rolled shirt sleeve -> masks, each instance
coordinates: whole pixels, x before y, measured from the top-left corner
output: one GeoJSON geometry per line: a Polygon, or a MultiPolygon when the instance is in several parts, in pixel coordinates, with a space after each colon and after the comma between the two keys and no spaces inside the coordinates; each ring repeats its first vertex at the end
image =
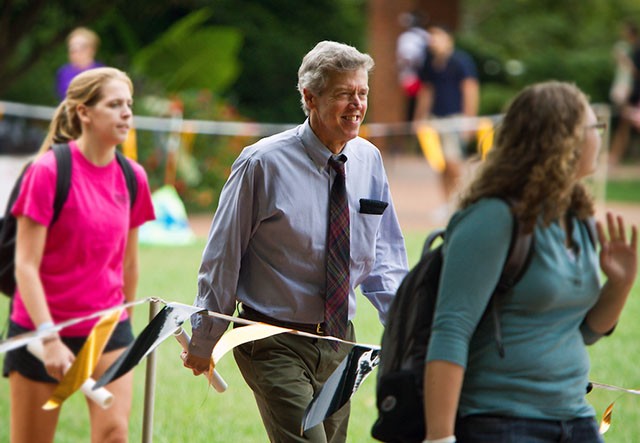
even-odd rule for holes
{"type": "MultiPolygon", "coordinates": [[[[214,217],[198,274],[198,294],[193,305],[209,310],[229,315],[233,314],[235,307],[235,295],[242,256],[246,249],[255,222],[254,211],[254,177],[256,165],[247,155],[241,154],[233,166],[231,174],[221,193],[219,206],[214,217]]],[[[199,356],[210,355],[213,347],[228,327],[229,322],[204,315],[194,314],[191,319],[193,337],[189,351],[199,356]]]]}

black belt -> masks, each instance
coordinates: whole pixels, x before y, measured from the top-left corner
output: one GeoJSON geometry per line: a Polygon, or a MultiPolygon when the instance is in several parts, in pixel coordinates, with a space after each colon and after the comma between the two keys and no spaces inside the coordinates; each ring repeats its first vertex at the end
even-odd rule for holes
{"type": "Polygon", "coordinates": [[[243,318],[284,328],[297,330],[317,335],[324,335],[324,323],[315,324],[301,323],[282,321],[268,316],[257,311],[241,302],[241,307],[239,317],[243,318]]]}

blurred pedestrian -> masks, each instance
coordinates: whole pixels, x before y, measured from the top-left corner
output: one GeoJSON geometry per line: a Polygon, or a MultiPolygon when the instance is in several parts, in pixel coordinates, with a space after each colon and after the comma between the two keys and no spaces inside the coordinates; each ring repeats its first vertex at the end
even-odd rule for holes
{"type": "MultiPolygon", "coordinates": [[[[433,25],[428,28],[430,39],[425,62],[419,73],[421,83],[415,115],[415,122],[433,118],[443,118],[459,116],[472,117],[478,116],[479,86],[476,67],[470,55],[454,46],[454,37],[444,25],[433,25]]],[[[441,179],[446,200],[450,201],[455,191],[462,173],[464,144],[471,140],[472,133],[458,130],[454,132],[443,132],[439,133],[445,164],[441,179]]]]}
{"type": "MultiPolygon", "coordinates": [[[[373,60],[353,47],[336,42],[322,41],[306,54],[298,71],[298,87],[307,119],[298,127],[264,139],[244,149],[233,165],[231,174],[222,191],[200,267],[196,307],[232,315],[237,301],[241,302],[240,317],[322,336],[332,336],[353,341],[356,334],[351,320],[356,312],[356,287],[376,307],[383,322],[393,296],[408,267],[404,242],[392,201],[388,182],[379,149],[358,135],[367,107],[369,71],[373,68],[373,60]]],[[[234,348],[234,357],[243,376],[253,392],[269,439],[274,442],[345,442],[350,408],[349,403],[323,422],[302,433],[301,425],[305,409],[352,347],[344,343],[284,333],[245,344],[234,348]]],[[[195,314],[191,319],[193,335],[188,352],[181,354],[185,365],[197,375],[209,371],[212,349],[225,332],[229,322],[195,314]]]]}
{"type": "Polygon", "coordinates": [[[101,62],[94,61],[100,42],[98,35],[93,31],[84,27],[78,27],[71,32],[67,38],[68,56],[69,62],[58,69],[56,76],[56,91],[58,96],[61,101],[65,99],[67,89],[72,79],[81,72],[91,69],[104,66],[101,62]]]}
{"type": "MultiPolygon", "coordinates": [[[[16,291],[13,298],[8,336],[14,336],[36,329],[45,329],[62,322],[134,300],[138,278],[138,226],[155,217],[146,175],[141,165],[127,159],[137,182],[136,199],[132,202],[123,171],[116,157],[116,146],[126,139],[132,120],[132,83],[126,74],[114,68],[99,68],[79,74],[71,81],[66,97],[57,109],[37,158],[26,170],[18,197],[11,212],[17,217],[17,236],[15,258],[16,291]],[[57,219],[52,221],[58,163],[50,146],[55,143],[67,143],[71,153],[71,178],[68,196],[57,219]]],[[[85,341],[97,319],[73,325],[43,339],[44,358],[42,363],[23,347],[5,354],[3,375],[9,378],[11,401],[11,442],[53,442],[60,409],[46,410],[42,409],[85,341]]],[[[92,401],[88,401],[92,442],[127,441],[134,374],[130,373],[105,386],[114,396],[114,402],[107,411],[92,401]]],[[[124,311],[97,364],[93,377],[98,379],[133,340],[129,313],[124,311]]]]}
{"type": "Polygon", "coordinates": [[[628,21],[622,24],[622,34],[623,40],[614,46],[616,61],[616,74],[611,92],[612,99],[619,111],[617,126],[612,136],[609,157],[609,163],[614,165],[619,163],[628,147],[632,131],[640,129],[640,32],[636,24],[628,21]],[[625,80],[630,83],[624,84],[625,80]],[[624,77],[629,75],[630,79],[624,77]]]}
{"type": "Polygon", "coordinates": [[[608,212],[605,223],[598,222],[594,234],[587,219],[594,214],[593,200],[582,181],[595,170],[604,122],[598,122],[584,94],[572,84],[548,81],[525,88],[511,103],[500,126],[494,146],[476,178],[465,191],[458,212],[450,219],[445,238],[443,266],[424,379],[428,442],[542,442],[602,443],[594,410],[585,398],[589,381],[589,356],[586,346],[611,333],[619,318],[637,274],[637,228],[633,226],[628,240],[624,220],[608,212]],[[497,304],[498,319],[485,313],[501,274],[514,230],[514,214],[523,233],[533,233],[532,255],[523,277],[497,304]],[[495,320],[500,323],[504,356],[497,350],[495,320]],[[600,285],[601,271],[608,281],[600,285]]]}
{"type": "Polygon", "coordinates": [[[424,28],[424,20],[423,15],[419,12],[406,13],[399,14],[398,21],[404,30],[398,38],[396,48],[396,57],[399,83],[407,100],[407,104],[405,117],[408,122],[413,121],[418,92],[420,88],[420,81],[418,73],[424,62],[429,40],[429,34],[424,28]]]}

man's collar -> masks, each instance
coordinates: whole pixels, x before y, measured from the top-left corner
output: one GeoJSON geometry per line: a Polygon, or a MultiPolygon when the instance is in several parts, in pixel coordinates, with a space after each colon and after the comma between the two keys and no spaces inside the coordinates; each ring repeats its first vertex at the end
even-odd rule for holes
{"type": "MultiPolygon", "coordinates": [[[[307,118],[303,124],[298,128],[298,136],[302,142],[308,155],[314,161],[319,171],[327,167],[329,159],[333,154],[320,140],[316,135],[310,125],[310,120],[307,118]]],[[[348,158],[350,155],[350,142],[347,142],[341,153],[346,155],[348,158]]]]}

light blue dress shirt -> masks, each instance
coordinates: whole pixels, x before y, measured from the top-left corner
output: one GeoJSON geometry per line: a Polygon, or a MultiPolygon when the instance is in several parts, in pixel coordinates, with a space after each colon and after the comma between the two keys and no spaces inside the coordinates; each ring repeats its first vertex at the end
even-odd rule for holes
{"type": "MultiPolygon", "coordinates": [[[[329,197],[335,173],[327,164],[332,152],[316,137],[307,119],[301,126],[264,139],[244,149],[234,164],[229,178],[223,189],[204,252],[198,278],[198,294],[193,305],[225,314],[233,314],[237,300],[271,317],[284,321],[313,324],[323,322],[325,292],[329,197]]],[[[348,159],[345,166],[350,218],[351,259],[350,268],[349,320],[354,317],[356,310],[356,287],[360,286],[362,292],[376,308],[383,323],[389,304],[408,268],[404,241],[392,201],[387,178],[380,153],[374,145],[359,137],[348,142],[342,152],[348,159]],[[361,213],[360,199],[376,200],[389,203],[382,214],[361,213]]],[[[196,315],[192,319],[193,336],[190,351],[196,356],[207,356],[228,326],[228,322],[196,315]]]]}

